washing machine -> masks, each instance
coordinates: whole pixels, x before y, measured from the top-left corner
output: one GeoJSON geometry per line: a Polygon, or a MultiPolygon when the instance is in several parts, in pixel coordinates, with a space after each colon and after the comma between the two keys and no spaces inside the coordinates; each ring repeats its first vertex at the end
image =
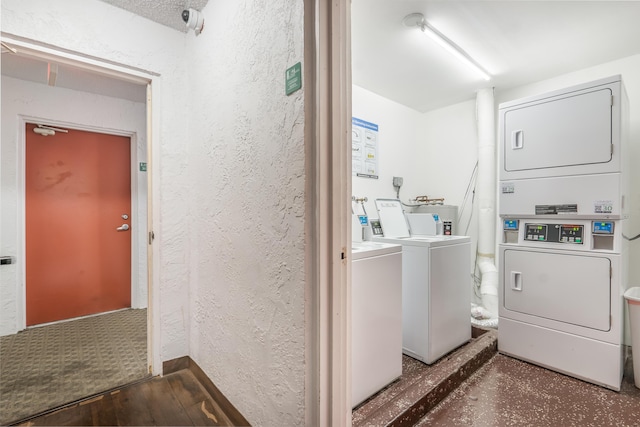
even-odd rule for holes
{"type": "Polygon", "coordinates": [[[366,242],[359,242],[352,245],[351,318],[352,360],[352,406],[355,407],[402,375],[402,246],[397,244],[366,242]]]}
{"type": "Polygon", "coordinates": [[[471,337],[470,311],[470,238],[466,236],[412,236],[400,201],[396,199],[377,199],[376,204],[380,220],[372,222],[382,228],[373,232],[375,241],[402,245],[402,343],[403,353],[427,364],[432,364],[446,354],[469,341],[471,337]]]}

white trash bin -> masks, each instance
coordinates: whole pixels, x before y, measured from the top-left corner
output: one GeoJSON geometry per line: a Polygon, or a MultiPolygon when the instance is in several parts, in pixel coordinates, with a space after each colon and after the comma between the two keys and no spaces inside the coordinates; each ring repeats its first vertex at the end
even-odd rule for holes
{"type": "Polygon", "coordinates": [[[640,388],[640,287],[631,287],[624,294],[624,298],[627,300],[630,319],[630,327],[633,361],[633,368],[635,384],[636,388],[640,388]]]}

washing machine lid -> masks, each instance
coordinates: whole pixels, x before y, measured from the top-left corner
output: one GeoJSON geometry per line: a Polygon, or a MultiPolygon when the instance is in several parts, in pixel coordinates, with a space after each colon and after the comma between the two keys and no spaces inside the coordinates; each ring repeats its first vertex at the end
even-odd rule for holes
{"type": "Polygon", "coordinates": [[[356,260],[366,258],[396,253],[401,253],[402,249],[402,245],[398,244],[387,243],[366,241],[367,242],[352,242],[352,260],[356,260]]]}
{"type": "Polygon", "coordinates": [[[383,237],[373,237],[373,241],[398,244],[405,246],[412,246],[432,248],[435,247],[453,245],[470,243],[470,236],[449,236],[439,235],[437,236],[418,236],[393,238],[383,237]]]}
{"type": "Polygon", "coordinates": [[[376,199],[375,202],[384,235],[384,237],[393,238],[403,238],[410,237],[410,233],[400,200],[396,199],[376,199]]]}
{"type": "Polygon", "coordinates": [[[407,240],[419,243],[428,243],[431,247],[438,246],[445,246],[471,242],[470,241],[470,236],[466,236],[436,235],[438,236],[414,236],[407,240]]]}

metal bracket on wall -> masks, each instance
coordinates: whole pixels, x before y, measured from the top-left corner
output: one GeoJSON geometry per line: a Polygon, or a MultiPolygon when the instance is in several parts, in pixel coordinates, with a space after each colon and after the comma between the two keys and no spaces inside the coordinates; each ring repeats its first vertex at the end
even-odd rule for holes
{"type": "Polygon", "coordinates": [[[1,256],[0,259],[0,265],[6,265],[13,264],[13,258],[9,256],[1,256]]]}

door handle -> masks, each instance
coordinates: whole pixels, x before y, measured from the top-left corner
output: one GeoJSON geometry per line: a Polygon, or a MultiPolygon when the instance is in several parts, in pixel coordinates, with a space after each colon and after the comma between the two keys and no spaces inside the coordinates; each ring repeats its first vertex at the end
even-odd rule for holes
{"type": "Polygon", "coordinates": [[[123,225],[115,229],[118,231],[125,231],[129,230],[129,225],[127,224],[123,224],[123,225]]]}
{"type": "Polygon", "coordinates": [[[517,130],[512,132],[511,137],[511,148],[514,150],[523,148],[524,141],[524,137],[523,130],[517,130]]]}
{"type": "Polygon", "coordinates": [[[512,271],[511,274],[511,289],[515,291],[522,291],[522,273],[520,272],[512,271]]]}

